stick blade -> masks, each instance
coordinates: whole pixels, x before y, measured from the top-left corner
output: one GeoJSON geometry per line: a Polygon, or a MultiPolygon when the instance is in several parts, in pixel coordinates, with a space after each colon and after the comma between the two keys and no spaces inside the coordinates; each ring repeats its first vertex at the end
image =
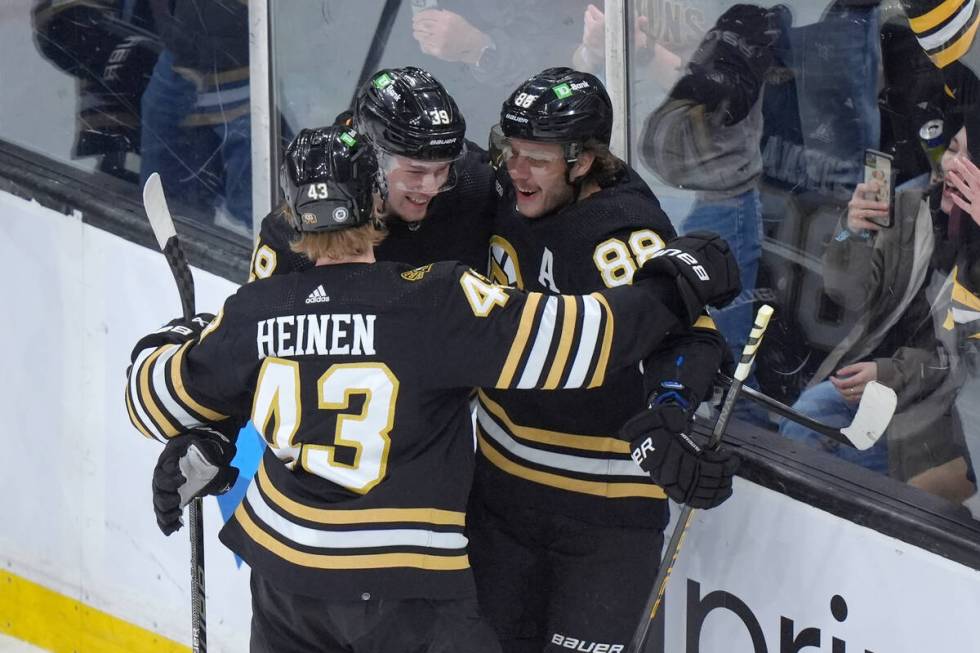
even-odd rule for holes
{"type": "Polygon", "coordinates": [[[840,430],[859,450],[866,450],[873,446],[884,432],[893,417],[897,404],[897,396],[893,389],[875,381],[871,381],[866,385],[854,419],[850,425],[840,430]]]}
{"type": "Polygon", "coordinates": [[[154,172],[147,179],[143,188],[143,199],[144,207],[153,231],[161,250],[165,249],[168,239],[177,236],[164,192],[161,179],[158,173],[154,172]]]}

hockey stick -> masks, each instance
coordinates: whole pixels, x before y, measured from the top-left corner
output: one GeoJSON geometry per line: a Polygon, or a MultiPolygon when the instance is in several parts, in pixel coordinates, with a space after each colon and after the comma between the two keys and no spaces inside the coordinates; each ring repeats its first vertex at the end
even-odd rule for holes
{"type": "MultiPolygon", "coordinates": [[[[627,649],[627,653],[640,653],[647,636],[651,624],[660,606],[672,571],[677,559],[685,535],[692,521],[695,509],[685,505],[681,510],[675,528],[660,564],[653,588],[642,615],[641,620],[627,649]]],[[[747,378],[766,328],[773,312],[772,306],[763,305],[757,313],[754,326],[744,347],[729,390],[722,406],[707,446],[708,449],[717,449],[729,421],[743,382],[747,378]]]]}
{"type": "MultiPolygon", "coordinates": [[[[159,174],[152,172],[143,187],[143,203],[153,232],[174,276],[185,319],[191,320],[195,313],[195,298],[193,277],[179,242],[163,189],[159,174]]],[[[198,496],[192,500],[189,507],[189,532],[191,547],[192,649],[193,653],[206,653],[205,583],[202,503],[198,496]]]]}
{"type": "MultiPolygon", "coordinates": [[[[866,450],[876,443],[890,423],[897,406],[897,396],[893,389],[875,381],[871,381],[866,385],[854,417],[850,425],[840,428],[830,426],[815,420],[776,400],[751,387],[742,387],[741,391],[751,400],[790,420],[837,441],[861,450],[866,450]]],[[[728,377],[720,375],[721,382],[730,385],[734,382],[728,377]]]]}

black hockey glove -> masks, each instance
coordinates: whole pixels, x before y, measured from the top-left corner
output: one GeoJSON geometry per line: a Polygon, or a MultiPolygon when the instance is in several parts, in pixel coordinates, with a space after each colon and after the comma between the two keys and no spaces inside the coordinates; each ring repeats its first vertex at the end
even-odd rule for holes
{"type": "Polygon", "coordinates": [[[688,412],[682,405],[668,401],[651,407],[630,419],[621,429],[620,437],[630,442],[632,459],[675,501],[699,509],[708,509],[721,504],[732,494],[732,479],[740,461],[736,454],[723,449],[708,450],[698,443],[699,436],[687,433],[689,422],[688,412]]]}
{"type": "Polygon", "coordinates": [[[240,470],[229,465],[236,452],[235,446],[229,438],[213,429],[203,427],[187,431],[169,440],[159,458],[153,474],[153,501],[158,527],[167,536],[179,529],[184,524],[181,517],[183,508],[196,497],[212,494],[222,494],[230,489],[237,479],[240,470]]]}
{"type": "Polygon", "coordinates": [[[719,112],[722,124],[729,126],[737,123],[745,118],[759,97],[764,78],[774,59],[774,44],[781,33],[778,27],[780,21],[787,22],[782,14],[790,11],[781,5],[768,10],[753,5],[738,4],[731,7],[720,17],[714,27],[708,31],[689,63],[687,72],[677,83],[671,93],[672,98],[691,100],[705,107],[709,113],[719,112]]]}
{"type": "Polygon", "coordinates": [[[649,275],[667,275],[675,281],[686,315],[677,316],[686,319],[687,324],[693,324],[706,305],[720,308],[731,302],[741,291],[740,275],[737,262],[726,241],[713,232],[697,231],[671,240],[649,260],[642,267],[639,278],[649,275]]]}
{"type": "Polygon", "coordinates": [[[203,331],[216,316],[209,313],[199,313],[190,320],[183,318],[175,318],[159,329],[141,338],[136,344],[131,355],[131,361],[134,361],[143,350],[151,348],[157,348],[167,344],[174,344],[181,345],[190,340],[197,339],[203,331]]]}

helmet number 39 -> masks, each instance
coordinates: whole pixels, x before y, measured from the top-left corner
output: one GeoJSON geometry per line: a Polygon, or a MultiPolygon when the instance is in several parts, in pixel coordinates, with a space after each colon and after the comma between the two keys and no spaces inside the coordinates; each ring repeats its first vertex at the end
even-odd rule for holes
{"type": "Polygon", "coordinates": [[[432,110],[428,111],[432,124],[435,125],[450,124],[450,119],[447,110],[432,110]]]}

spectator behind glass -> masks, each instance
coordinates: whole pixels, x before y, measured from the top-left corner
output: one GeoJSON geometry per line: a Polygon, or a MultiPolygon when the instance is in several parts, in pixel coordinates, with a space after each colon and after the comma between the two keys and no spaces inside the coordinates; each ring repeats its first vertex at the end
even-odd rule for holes
{"type": "Polygon", "coordinates": [[[941,490],[927,477],[914,478],[922,472],[948,464],[962,456],[962,448],[953,437],[950,409],[959,381],[950,353],[953,346],[940,327],[945,311],[931,309],[936,299],[953,264],[950,241],[958,236],[951,234],[950,215],[962,198],[956,197],[952,182],[960,171],[976,168],[969,161],[965,128],[957,130],[940,162],[945,182],[926,192],[915,189],[896,191],[893,207],[894,223],[889,229],[878,225],[889,220],[889,202],[874,199],[881,186],[876,180],[858,185],[848,206],[845,223],[829,245],[824,258],[826,291],[833,299],[861,315],[849,334],[827,357],[794,407],[805,414],[838,427],[851,423],[866,384],[874,379],[896,390],[900,402],[889,429],[874,447],[864,452],[845,447],[790,421],[783,421],[779,428],[786,437],[816,446],[872,470],[904,480],[959,501],[972,491],[967,483],[945,484],[941,490]]]}
{"type": "Polygon", "coordinates": [[[243,0],[177,0],[171,13],[168,0],[151,0],[165,47],[157,62],[142,101],[142,143],[141,182],[154,172],[159,172],[168,196],[182,199],[217,225],[250,236],[252,228],[248,34],[248,6],[243,0]]]}
{"type": "Polygon", "coordinates": [[[587,2],[583,0],[412,0],[412,35],[422,53],[430,56],[422,61],[422,66],[444,81],[453,92],[466,116],[471,134],[486,134],[499,117],[496,105],[485,99],[504,97],[532,74],[542,69],[569,64],[582,30],[582,16],[587,2]],[[459,76],[464,75],[469,83],[457,83],[459,76]]]}
{"type": "MultiPolygon", "coordinates": [[[[758,181],[763,170],[759,147],[762,130],[762,89],[774,59],[774,46],[779,35],[778,25],[791,23],[784,6],[773,10],[738,4],[725,11],[701,41],[663,103],[646,119],[640,141],[640,157],[664,182],[676,188],[697,192],[691,212],[679,222],[681,234],[702,230],[718,233],[729,243],[739,263],[743,292],[729,307],[711,314],[736,356],[745,343],[752,324],[752,304],[761,253],[762,228],[758,181]]],[[[759,410],[742,415],[761,423],[768,421],[759,410]]]]}
{"type": "Polygon", "coordinates": [[[134,183],[138,180],[134,163],[127,164],[127,155],[140,151],[140,100],[147,86],[155,61],[162,48],[149,4],[145,1],[102,0],[85,3],[42,0],[32,7],[32,21],[36,45],[43,56],[60,69],[78,79],[78,115],[72,158],[98,157],[96,167],[99,171],[134,183]]]}
{"type": "MultiPolygon", "coordinates": [[[[964,138],[962,146],[946,173],[943,198],[956,206],[951,212],[949,231],[958,239],[955,263],[950,279],[949,307],[942,328],[955,337],[957,355],[963,371],[964,380],[956,396],[954,416],[966,442],[969,479],[976,485],[976,468],[980,460],[980,339],[980,245],[980,170],[972,161],[967,149],[968,141],[964,138]]],[[[976,519],[980,519],[980,494],[975,493],[964,502],[976,519]]],[[[980,136],[980,131],[975,124],[971,126],[969,117],[967,130],[971,136],[980,136]]],[[[973,122],[980,122],[980,116],[972,116],[973,122]]]]}

